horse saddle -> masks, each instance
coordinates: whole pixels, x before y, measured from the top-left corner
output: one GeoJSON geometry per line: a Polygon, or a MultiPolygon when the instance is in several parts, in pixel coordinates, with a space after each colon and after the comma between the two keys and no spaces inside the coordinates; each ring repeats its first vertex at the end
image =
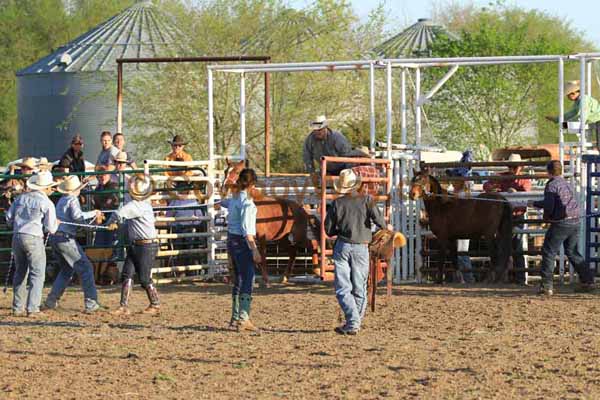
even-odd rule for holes
{"type": "Polygon", "coordinates": [[[370,256],[385,260],[391,260],[395,248],[403,247],[406,243],[406,237],[401,233],[385,229],[381,229],[374,234],[369,246],[369,250],[370,256]]]}

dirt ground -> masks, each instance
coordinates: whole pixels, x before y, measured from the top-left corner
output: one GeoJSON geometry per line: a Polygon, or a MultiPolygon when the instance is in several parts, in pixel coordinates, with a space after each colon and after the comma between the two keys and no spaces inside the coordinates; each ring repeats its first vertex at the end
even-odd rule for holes
{"type": "MultiPolygon", "coordinates": [[[[333,330],[338,320],[337,304],[331,286],[278,285],[270,289],[256,289],[252,320],[264,330],[259,334],[243,334],[227,331],[230,305],[229,287],[223,284],[191,284],[159,287],[163,304],[162,315],[155,317],[138,314],[148,303],[143,292],[137,288],[130,303],[135,315],[118,318],[105,312],[94,315],[82,315],[82,295],[78,288],[69,288],[59,310],[40,320],[11,317],[10,310],[11,292],[0,296],[0,398],[120,399],[241,398],[297,398],[356,399],[393,398],[478,399],[482,398],[565,399],[600,398],[600,294],[574,294],[570,288],[561,288],[552,299],[536,297],[534,288],[413,285],[395,286],[393,298],[386,299],[381,290],[379,309],[366,317],[364,329],[355,337],[337,335],[333,330]]],[[[113,309],[118,305],[118,288],[100,289],[100,302],[113,309]]]]}

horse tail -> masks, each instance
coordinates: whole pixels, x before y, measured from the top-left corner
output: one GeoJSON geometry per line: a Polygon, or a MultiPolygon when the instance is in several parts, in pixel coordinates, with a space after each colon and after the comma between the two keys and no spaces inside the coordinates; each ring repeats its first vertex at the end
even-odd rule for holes
{"type": "Polygon", "coordinates": [[[505,278],[508,261],[512,253],[513,218],[513,211],[512,207],[508,201],[506,201],[503,206],[502,214],[498,234],[498,241],[497,239],[498,247],[498,269],[496,272],[496,281],[500,281],[505,278]]]}

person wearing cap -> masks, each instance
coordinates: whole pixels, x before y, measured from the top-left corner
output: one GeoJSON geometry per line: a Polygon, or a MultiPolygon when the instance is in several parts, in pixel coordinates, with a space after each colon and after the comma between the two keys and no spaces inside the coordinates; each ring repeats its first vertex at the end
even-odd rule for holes
{"type": "MultiPolygon", "coordinates": [[[[531,191],[532,184],[530,179],[520,179],[506,179],[495,181],[491,180],[484,183],[483,188],[484,192],[506,192],[510,193],[519,192],[527,192],[531,191]]],[[[524,249],[523,233],[515,233],[512,239],[512,246],[513,256],[512,254],[513,265],[516,270],[515,279],[518,284],[525,284],[526,276],[524,270],[526,267],[525,257],[523,253],[524,249]]],[[[523,221],[526,211],[526,207],[522,206],[514,206],[513,211],[514,227],[522,230],[525,226],[523,221]]],[[[523,165],[513,165],[508,167],[508,171],[500,173],[500,175],[521,175],[523,171],[523,165]]],[[[511,154],[507,161],[514,162],[521,162],[523,158],[518,154],[511,154]]]]}
{"type": "Polygon", "coordinates": [[[153,209],[149,198],[153,192],[153,184],[148,176],[140,175],[134,175],[129,182],[128,189],[131,200],[114,212],[108,221],[107,226],[113,230],[119,229],[117,224],[127,222],[127,232],[131,243],[128,247],[125,261],[122,272],[122,282],[120,306],[113,314],[118,315],[129,315],[129,298],[133,283],[134,272],[138,274],[141,285],[146,291],[150,303],[143,313],[158,314],[160,310],[160,303],[156,287],[152,284],[151,272],[159,247],[155,225],[155,218],[153,209]]]}
{"type": "MultiPolygon", "coordinates": [[[[184,147],[187,143],[184,138],[180,135],[175,135],[171,141],[167,141],[171,146],[172,150],[165,158],[166,161],[193,161],[192,156],[188,153],[184,151],[184,147]]],[[[170,176],[192,175],[193,171],[189,170],[187,171],[181,171],[165,172],[165,175],[170,176]]]]}
{"type": "Polygon", "coordinates": [[[12,253],[14,257],[13,298],[12,309],[13,315],[18,316],[26,315],[32,317],[39,316],[42,293],[45,278],[46,258],[44,235],[44,229],[50,234],[56,233],[58,226],[55,207],[48,197],[56,184],[53,180],[51,173],[46,170],[28,178],[27,185],[30,191],[21,194],[13,203],[6,214],[7,224],[12,227],[13,232],[12,243],[12,253]]]}
{"type": "Polygon", "coordinates": [[[358,194],[357,191],[362,183],[361,177],[355,174],[352,169],[341,170],[339,177],[333,182],[334,190],[342,196],[334,200],[326,215],[325,230],[328,236],[337,236],[333,252],[333,260],[335,267],[335,279],[334,284],[337,299],[346,319],[345,325],[335,328],[337,333],[354,335],[358,333],[366,310],[367,304],[366,288],[369,269],[369,254],[368,245],[372,239],[371,223],[375,223],[380,229],[394,230],[390,224],[386,225],[384,217],[371,196],[358,194]]]}
{"type": "Polygon", "coordinates": [[[81,135],[77,134],[72,138],[70,147],[62,156],[59,161],[59,165],[64,168],[68,168],[68,172],[85,172],[85,162],[83,152],[83,148],[84,144],[83,139],[81,135]]]}
{"type": "Polygon", "coordinates": [[[118,152],[123,152],[127,157],[126,161],[127,165],[133,169],[137,169],[137,165],[133,159],[132,154],[131,152],[126,152],[125,147],[125,138],[123,134],[123,133],[118,132],[113,135],[113,140],[114,146],[120,151],[118,152]]]}
{"type": "Polygon", "coordinates": [[[101,141],[102,149],[98,156],[96,163],[96,170],[100,170],[102,166],[110,165],[114,165],[114,159],[119,151],[112,143],[112,134],[108,131],[102,131],[100,139],[101,141]]]}
{"type": "MultiPolygon", "coordinates": [[[[564,114],[563,119],[565,121],[580,121],[581,102],[580,81],[575,79],[574,81],[570,81],[565,84],[565,94],[568,99],[574,103],[572,108],[564,114]]],[[[586,118],[586,124],[600,122],[600,103],[590,95],[586,94],[584,98],[584,105],[583,103],[584,114],[586,118]]],[[[546,119],[552,122],[559,123],[559,117],[553,116],[545,116],[546,119]]]]}
{"type": "Polygon", "coordinates": [[[576,194],[569,182],[562,175],[562,163],[557,160],[551,160],[546,167],[549,179],[545,187],[543,200],[530,202],[534,207],[543,209],[543,219],[550,224],[546,232],[542,249],[542,267],[541,272],[542,280],[539,290],[540,294],[551,296],[553,292],[553,284],[554,270],[556,265],[555,258],[562,244],[565,254],[579,276],[581,282],[576,291],[588,292],[594,290],[594,273],[578,250],[579,234],[580,226],[583,222],[576,194]]]}
{"type": "Polygon", "coordinates": [[[79,276],[84,295],[84,307],[86,313],[92,313],[100,308],[94,278],[92,264],[76,239],[77,226],[69,225],[62,222],[84,224],[92,219],[101,222],[103,214],[98,210],[82,212],[78,197],[82,189],[86,186],[87,182],[82,184],[77,176],[68,176],[58,186],[57,191],[63,194],[56,206],[56,213],[60,223],[56,232],[50,236],[49,242],[60,265],[60,270],[44,303],[45,309],[52,310],[57,308],[58,303],[74,274],[79,276]]]}
{"type": "MultiPolygon", "coordinates": [[[[303,160],[306,172],[310,174],[314,185],[318,186],[320,179],[320,174],[319,170],[322,156],[331,156],[342,157],[347,156],[352,152],[352,147],[350,143],[342,133],[329,129],[327,118],[322,114],[309,124],[311,132],[304,141],[303,152],[303,160]],[[317,168],[314,167],[316,162],[317,168]]],[[[339,175],[340,171],[345,168],[345,164],[341,163],[327,163],[327,175],[339,175]]]]}

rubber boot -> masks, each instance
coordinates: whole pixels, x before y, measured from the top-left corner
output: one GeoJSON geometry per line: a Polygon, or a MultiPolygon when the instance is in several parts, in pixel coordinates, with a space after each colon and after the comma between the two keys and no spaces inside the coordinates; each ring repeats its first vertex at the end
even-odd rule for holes
{"type": "Polygon", "coordinates": [[[252,298],[250,294],[240,294],[240,310],[238,327],[238,331],[258,331],[259,329],[255,326],[253,324],[250,320],[250,314],[251,308],[252,298]]]}
{"type": "Polygon", "coordinates": [[[151,283],[145,288],[150,304],[144,311],[144,313],[149,314],[158,314],[160,311],[160,303],[157,291],[154,285],[151,283]]]}
{"type": "Polygon", "coordinates": [[[232,329],[236,329],[240,319],[240,296],[238,295],[232,295],[232,306],[231,319],[229,324],[229,328],[232,329]]]}
{"type": "Polygon", "coordinates": [[[129,312],[128,304],[131,291],[133,283],[133,279],[125,279],[122,284],[121,292],[120,307],[111,314],[118,315],[127,315],[131,312],[129,312]]]}

